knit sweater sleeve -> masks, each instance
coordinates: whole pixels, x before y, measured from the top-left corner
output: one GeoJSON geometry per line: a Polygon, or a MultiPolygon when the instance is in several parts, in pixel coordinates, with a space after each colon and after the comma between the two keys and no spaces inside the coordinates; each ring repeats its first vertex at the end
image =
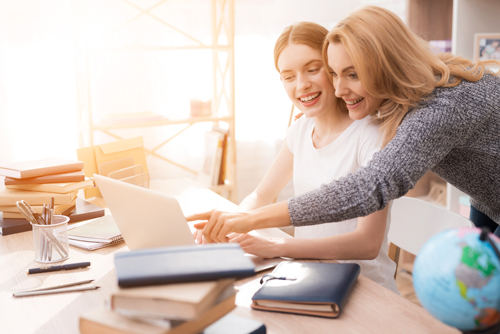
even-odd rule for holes
{"type": "Polygon", "coordinates": [[[408,190],[412,189],[420,178],[451,151],[455,145],[459,144],[467,135],[467,123],[461,117],[452,104],[432,99],[432,103],[418,107],[408,113],[399,127],[396,135],[385,148],[375,154],[367,166],[361,168],[355,173],[334,181],[328,184],[324,184],[318,189],[289,199],[288,207],[292,225],[300,226],[339,221],[365,216],[383,208],[393,199],[403,196],[408,190]]]}

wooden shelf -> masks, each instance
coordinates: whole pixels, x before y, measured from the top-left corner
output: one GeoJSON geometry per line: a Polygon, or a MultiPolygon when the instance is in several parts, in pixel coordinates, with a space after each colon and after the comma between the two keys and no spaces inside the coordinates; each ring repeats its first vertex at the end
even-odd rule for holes
{"type": "Polygon", "coordinates": [[[228,122],[232,120],[232,117],[226,116],[228,117],[199,116],[201,117],[194,117],[183,119],[168,119],[156,121],[149,122],[127,123],[110,124],[102,123],[97,124],[92,126],[93,130],[127,129],[131,128],[152,127],[168,125],[181,124],[193,124],[203,122],[217,122],[221,121],[228,122]]]}
{"type": "MultiPolygon", "coordinates": [[[[123,139],[127,132],[119,132],[113,130],[132,129],[141,129],[146,133],[146,128],[176,125],[185,125],[183,129],[168,137],[151,150],[146,150],[146,154],[178,167],[195,175],[199,173],[184,164],[170,160],[160,148],[175,137],[180,135],[194,124],[206,122],[226,122],[228,130],[226,169],[226,184],[212,187],[216,190],[225,192],[231,201],[236,202],[236,168],[234,78],[234,0],[206,0],[206,15],[210,17],[210,26],[207,31],[210,35],[210,43],[206,43],[189,32],[182,29],[153,13],[152,10],[164,5],[164,1],[159,0],[153,3],[137,5],[127,0],[115,1],[115,6],[127,6],[131,11],[135,9],[137,15],[122,23],[108,28],[106,24],[113,25],[112,13],[106,11],[98,12],[103,8],[98,8],[87,2],[82,2],[82,15],[77,18],[80,25],[77,35],[82,36],[81,49],[77,66],[80,120],[84,123],[81,132],[81,142],[83,146],[94,145],[95,132],[99,131],[118,140],[123,139]],[[93,65],[96,60],[102,60],[106,57],[119,57],[127,52],[147,53],[160,52],[157,57],[167,57],[166,51],[182,51],[211,50],[213,88],[211,88],[212,116],[190,117],[179,119],[139,119],[134,123],[133,118],[121,123],[114,123],[102,121],[96,122],[94,114],[99,108],[92,104],[103,100],[102,96],[98,99],[93,99],[93,65]],[[176,42],[168,42],[164,39],[158,41],[158,46],[144,46],[142,36],[148,33],[141,30],[140,38],[134,37],[135,42],[127,39],[127,29],[131,29],[138,20],[151,20],[173,32],[175,36],[180,37],[185,45],[171,46],[176,42]],[[96,40],[89,39],[87,33],[92,30],[95,36],[99,34],[94,31],[102,26],[103,30],[96,40]],[[93,15],[101,19],[105,24],[93,25],[93,15]],[[111,44],[106,38],[112,38],[111,44]],[[104,19],[109,14],[109,20],[104,19]]],[[[190,65],[191,75],[196,79],[196,68],[190,65]]],[[[165,110],[150,110],[155,114],[164,114],[165,110]]],[[[123,115],[124,110],[110,110],[115,113],[123,115]]],[[[173,7],[178,11],[182,10],[180,5],[173,7]]],[[[189,2],[181,2],[189,7],[189,2]]],[[[203,40],[209,39],[206,34],[203,40]]],[[[124,68],[125,72],[131,68],[124,68]]]]}

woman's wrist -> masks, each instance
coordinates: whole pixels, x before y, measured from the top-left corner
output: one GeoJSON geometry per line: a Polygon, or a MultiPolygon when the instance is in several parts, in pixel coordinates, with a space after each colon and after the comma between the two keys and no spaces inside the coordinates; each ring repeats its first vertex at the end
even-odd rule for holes
{"type": "Polygon", "coordinates": [[[251,230],[268,228],[277,227],[289,226],[291,223],[288,210],[288,206],[287,202],[281,202],[276,204],[275,204],[254,210],[250,213],[248,217],[251,230]]]}

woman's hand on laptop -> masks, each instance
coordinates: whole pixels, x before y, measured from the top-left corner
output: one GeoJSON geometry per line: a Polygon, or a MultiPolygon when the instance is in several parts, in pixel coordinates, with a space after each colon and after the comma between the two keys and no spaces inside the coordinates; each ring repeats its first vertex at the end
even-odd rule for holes
{"type": "Polygon", "coordinates": [[[201,230],[206,243],[228,242],[228,235],[231,233],[247,233],[252,230],[266,228],[287,226],[291,225],[291,222],[288,210],[287,202],[282,202],[253,210],[248,213],[240,212],[234,212],[230,213],[214,210],[202,213],[196,214],[186,217],[188,221],[202,220],[203,222],[194,224],[195,228],[201,230]]]}
{"type": "MultiPolygon", "coordinates": [[[[231,233],[235,232],[238,233],[246,233],[251,230],[247,219],[248,213],[223,212],[215,210],[212,210],[207,212],[191,215],[186,217],[187,221],[204,220],[201,222],[194,224],[195,229],[202,230],[202,233],[205,243],[217,243],[228,242],[229,240],[227,236],[231,233]]],[[[198,238],[199,235],[195,236],[198,238]]]]}
{"type": "Polygon", "coordinates": [[[283,248],[280,246],[284,244],[284,239],[274,238],[266,238],[258,236],[247,234],[241,234],[233,233],[228,236],[229,238],[229,242],[233,242],[238,243],[243,250],[247,253],[255,255],[264,258],[272,258],[281,257],[280,249],[283,248]]]}

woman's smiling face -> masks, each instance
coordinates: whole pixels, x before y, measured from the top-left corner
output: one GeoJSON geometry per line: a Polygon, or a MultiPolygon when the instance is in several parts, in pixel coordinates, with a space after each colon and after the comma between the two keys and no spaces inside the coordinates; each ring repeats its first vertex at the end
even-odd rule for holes
{"type": "Polygon", "coordinates": [[[336,96],[343,99],[346,103],[349,113],[349,118],[356,120],[362,119],[370,115],[374,114],[383,101],[383,99],[377,98],[371,95],[366,91],[358,77],[355,67],[350,57],[347,53],[342,43],[330,43],[327,50],[328,60],[328,65],[331,71],[336,96]]]}
{"type": "Polygon", "coordinates": [[[307,117],[316,117],[329,110],[335,107],[336,101],[335,92],[324,67],[320,51],[303,44],[298,44],[290,43],[281,53],[277,62],[280,72],[280,76],[286,91],[290,99],[297,108],[307,117]]]}

